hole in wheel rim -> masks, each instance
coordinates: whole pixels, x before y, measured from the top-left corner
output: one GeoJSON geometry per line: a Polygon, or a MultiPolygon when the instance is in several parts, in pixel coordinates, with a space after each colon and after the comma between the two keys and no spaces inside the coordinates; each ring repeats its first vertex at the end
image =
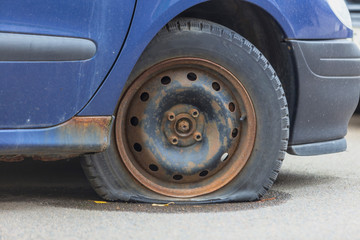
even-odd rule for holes
{"type": "Polygon", "coordinates": [[[228,153],[224,153],[221,157],[220,159],[222,163],[223,162],[226,161],[228,159],[229,155],[228,153]]]}
{"type": "Polygon", "coordinates": [[[206,170],[205,170],[199,173],[200,178],[201,177],[204,177],[208,175],[209,172],[206,170]]]}
{"type": "Polygon", "coordinates": [[[193,81],[195,81],[197,79],[197,75],[195,73],[191,72],[187,74],[187,76],[188,80],[193,81]]]}
{"type": "Polygon", "coordinates": [[[219,91],[220,89],[220,84],[216,82],[214,82],[212,83],[212,87],[215,91],[219,91]]]}
{"type": "Polygon", "coordinates": [[[161,78],[161,82],[163,85],[167,85],[171,82],[171,78],[169,76],[165,76],[161,78]]]}
{"type": "Polygon", "coordinates": [[[142,151],[142,147],[139,143],[135,143],[133,146],[134,150],[138,152],[141,152],[142,151]]]}
{"type": "Polygon", "coordinates": [[[139,122],[138,118],[136,117],[132,117],[130,120],[131,125],[133,126],[137,126],[139,122]]]}
{"type": "Polygon", "coordinates": [[[231,112],[234,112],[235,110],[235,104],[232,102],[230,102],[228,107],[231,112]]]}
{"type": "Polygon", "coordinates": [[[150,164],[149,167],[150,170],[153,171],[158,171],[159,170],[158,166],[154,164],[150,164]]]}
{"type": "Polygon", "coordinates": [[[145,102],[146,101],[149,99],[149,94],[147,92],[143,92],[140,97],[141,101],[145,102]]]}
{"type": "Polygon", "coordinates": [[[238,133],[238,129],[236,128],[235,127],[232,131],[232,137],[235,138],[237,137],[238,133]]]}
{"type": "Polygon", "coordinates": [[[173,176],[173,179],[177,181],[181,180],[182,178],[183,180],[183,176],[178,174],[177,174],[173,176]]]}

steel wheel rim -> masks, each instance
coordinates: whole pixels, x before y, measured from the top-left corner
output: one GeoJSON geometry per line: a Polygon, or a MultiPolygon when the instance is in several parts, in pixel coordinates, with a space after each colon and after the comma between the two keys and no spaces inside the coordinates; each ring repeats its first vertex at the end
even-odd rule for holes
{"type": "Polygon", "coordinates": [[[166,196],[182,198],[194,197],[214,192],[227,184],[237,176],[250,157],[254,145],[256,132],[256,117],[252,102],[246,90],[240,81],[229,71],[223,67],[208,60],[197,58],[174,58],[162,62],[153,66],[141,74],[128,89],[122,97],[116,119],[116,141],[120,156],[125,166],[133,177],[148,189],[166,196]],[[181,97],[191,94],[192,88],[198,88],[197,91],[203,93],[211,100],[212,108],[221,108],[218,112],[223,113],[225,122],[210,110],[204,112],[205,106],[195,102],[183,101],[181,97]],[[191,163],[187,160],[197,155],[192,154],[197,147],[204,158],[196,159],[195,167],[187,167],[191,163]],[[173,102],[173,94],[178,101],[172,108],[164,104],[155,97],[162,93],[167,102],[173,102]],[[218,130],[220,136],[226,136],[220,146],[215,146],[214,128],[226,130],[222,131],[218,130]],[[154,110],[155,116],[145,117],[156,101],[160,110],[154,110]],[[211,155],[208,151],[204,157],[205,142],[209,149],[219,149],[211,155]],[[179,152],[179,159],[174,157],[173,152],[179,152]],[[148,118],[157,123],[146,123],[148,118]],[[173,156],[172,159],[166,160],[166,156],[173,156]],[[178,93],[174,94],[174,89],[179,89],[178,93]],[[222,103],[216,104],[219,97],[222,103]],[[159,155],[156,151],[165,151],[159,155]],[[171,88],[171,83],[176,85],[171,88]],[[156,116],[156,112],[162,113],[156,116]],[[175,115],[173,120],[171,114],[175,115]],[[219,123],[214,125],[214,121],[219,123]],[[189,136],[194,138],[189,140],[189,136]],[[164,158],[163,153],[167,154],[164,158]]]}

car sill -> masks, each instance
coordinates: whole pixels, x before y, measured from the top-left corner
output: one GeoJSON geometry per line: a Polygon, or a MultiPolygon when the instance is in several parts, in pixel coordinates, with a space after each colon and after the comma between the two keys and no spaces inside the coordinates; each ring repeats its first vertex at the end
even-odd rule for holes
{"type": "Polygon", "coordinates": [[[94,153],[103,151],[110,145],[110,138],[113,121],[113,116],[92,116],[90,117],[74,117],[66,122],[56,126],[48,128],[36,129],[22,129],[0,130],[0,161],[14,161],[21,160],[25,157],[32,157],[41,160],[53,160],[62,159],[88,153],[94,153]]]}

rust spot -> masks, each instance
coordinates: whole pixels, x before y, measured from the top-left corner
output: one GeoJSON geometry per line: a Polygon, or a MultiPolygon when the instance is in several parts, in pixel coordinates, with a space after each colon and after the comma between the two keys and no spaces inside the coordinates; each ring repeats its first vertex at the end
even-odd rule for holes
{"type": "MultiPolygon", "coordinates": [[[[83,153],[81,150],[86,148],[86,142],[90,145],[96,145],[100,143],[102,144],[93,152],[100,152],[105,150],[109,145],[109,140],[110,131],[112,120],[111,116],[91,116],[86,117],[74,117],[68,121],[60,125],[58,129],[59,133],[63,140],[67,138],[68,139],[74,137],[75,141],[74,142],[78,143],[78,149],[83,153]]],[[[70,151],[77,151],[75,149],[70,151]]]]}
{"type": "Polygon", "coordinates": [[[79,156],[79,154],[53,154],[55,155],[49,154],[46,154],[42,155],[36,155],[28,156],[35,160],[51,162],[49,161],[56,161],[64,159],[73,158],[79,156]]]}
{"type": "Polygon", "coordinates": [[[18,155],[11,155],[7,156],[0,156],[0,161],[5,162],[19,162],[24,160],[24,156],[18,155]]]}
{"type": "MultiPolygon", "coordinates": [[[[7,152],[3,152],[0,161],[20,161],[27,157],[31,157],[34,159],[44,161],[51,161],[69,158],[81,155],[87,153],[92,153],[104,151],[110,145],[110,133],[113,116],[93,116],[91,117],[74,117],[68,121],[53,127],[42,129],[38,132],[37,139],[40,139],[43,144],[40,146],[35,145],[22,149],[22,142],[12,150],[7,150],[7,152]]],[[[20,139],[28,139],[26,131],[20,139]]],[[[28,142],[23,142],[24,145],[29,144],[28,142]]]]}
{"type": "Polygon", "coordinates": [[[211,104],[212,107],[215,112],[219,112],[221,109],[221,108],[217,102],[216,101],[212,101],[211,104]]]}

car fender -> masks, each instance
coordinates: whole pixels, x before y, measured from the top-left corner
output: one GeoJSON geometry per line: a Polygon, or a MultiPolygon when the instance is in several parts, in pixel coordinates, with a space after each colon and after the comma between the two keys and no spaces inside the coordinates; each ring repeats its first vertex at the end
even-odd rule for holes
{"type": "MultiPolygon", "coordinates": [[[[135,11],[133,21],[126,42],[113,67],[106,78],[93,97],[78,115],[86,116],[89,115],[105,115],[114,114],[114,110],[127,80],[137,61],[146,47],[161,28],[172,19],[184,11],[200,3],[206,2],[206,0],[196,0],[190,1],[174,0],[170,1],[150,0],[138,0],[135,11]]],[[[278,23],[283,30],[287,39],[326,39],[347,38],[352,37],[352,30],[348,28],[335,16],[326,0],[297,0],[293,1],[279,0],[247,0],[247,2],[257,5],[271,15],[278,23]],[[313,6],[311,9],[307,6],[313,6]]]]}

